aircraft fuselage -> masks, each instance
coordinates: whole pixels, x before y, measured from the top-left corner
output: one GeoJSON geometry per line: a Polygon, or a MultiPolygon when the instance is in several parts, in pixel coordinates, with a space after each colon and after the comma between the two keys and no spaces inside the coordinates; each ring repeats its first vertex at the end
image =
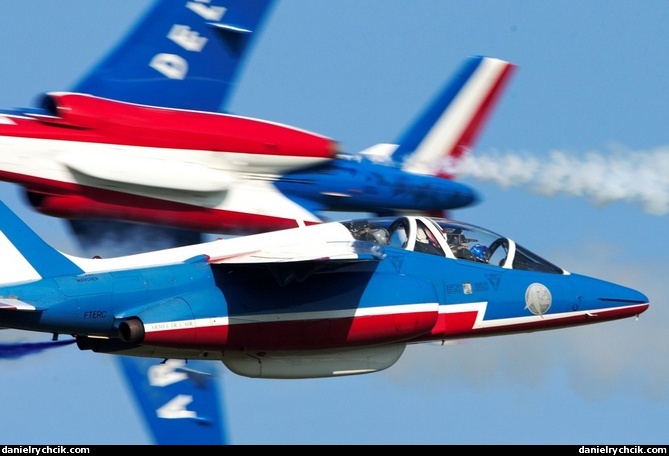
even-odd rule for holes
{"type": "Polygon", "coordinates": [[[648,309],[648,298],[634,289],[565,271],[509,240],[483,229],[442,219],[409,216],[356,222],[329,223],[105,260],[76,259],[83,273],[0,287],[3,305],[0,326],[59,334],[75,334],[80,348],[109,353],[184,359],[220,359],[241,375],[291,378],[328,375],[334,359],[358,372],[366,362],[374,365],[372,371],[390,366],[406,344],[535,331],[607,321],[638,315],[648,309]],[[285,366],[286,356],[318,363],[295,370],[285,366]],[[461,256],[463,244],[472,252],[486,250],[483,258],[461,256]],[[257,373],[251,360],[265,357],[266,372],[257,373]]]}
{"type": "Polygon", "coordinates": [[[285,125],[232,115],[136,105],[79,94],[53,93],[45,97],[42,111],[5,114],[0,119],[0,179],[24,186],[32,206],[43,214],[69,219],[109,219],[162,225],[213,233],[261,232],[323,222],[320,211],[365,211],[385,214],[400,211],[441,211],[470,205],[478,199],[475,192],[463,184],[433,176],[405,172],[397,167],[337,154],[337,144],[329,138],[285,125]]]}

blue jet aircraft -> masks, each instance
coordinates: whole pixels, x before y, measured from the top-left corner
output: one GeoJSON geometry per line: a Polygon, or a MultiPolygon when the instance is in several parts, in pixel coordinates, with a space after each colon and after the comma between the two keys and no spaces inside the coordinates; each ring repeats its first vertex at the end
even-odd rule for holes
{"type": "Polygon", "coordinates": [[[65,254],[48,245],[3,203],[0,208],[0,323],[2,327],[74,337],[80,350],[171,360],[206,360],[223,363],[230,371],[246,377],[287,379],[333,377],[377,372],[395,364],[408,344],[529,332],[589,324],[638,316],[650,307],[647,296],[631,288],[565,271],[508,238],[482,228],[441,218],[407,216],[325,223],[113,258],[88,259],[65,254]]]}

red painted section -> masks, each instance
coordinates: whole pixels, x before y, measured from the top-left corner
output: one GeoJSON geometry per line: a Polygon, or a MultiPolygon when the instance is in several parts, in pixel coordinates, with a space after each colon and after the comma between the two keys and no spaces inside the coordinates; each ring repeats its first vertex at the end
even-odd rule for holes
{"type": "Polygon", "coordinates": [[[491,328],[472,329],[477,312],[465,312],[454,314],[441,314],[437,320],[436,312],[429,312],[334,319],[287,321],[241,324],[203,328],[148,332],[144,342],[150,345],[169,346],[207,350],[303,350],[335,348],[398,342],[410,340],[414,342],[438,341],[448,339],[460,339],[485,335],[513,334],[589,324],[632,317],[648,309],[648,304],[635,306],[599,312],[595,315],[578,315],[555,319],[543,319],[528,323],[503,325],[491,328]]]}
{"type": "Polygon", "coordinates": [[[15,124],[0,124],[0,135],[7,136],[152,147],[232,152],[280,156],[333,158],[337,151],[337,143],[330,138],[288,126],[260,120],[218,113],[180,110],[126,103],[80,94],[56,94],[49,97],[56,107],[57,117],[35,116],[35,120],[25,118],[11,117],[15,124]]]}
{"type": "Polygon", "coordinates": [[[254,323],[236,324],[226,327],[222,326],[166,331],[147,332],[143,343],[150,345],[169,346],[210,350],[288,350],[323,349],[397,342],[415,338],[429,331],[436,321],[437,311],[431,312],[332,319],[287,321],[279,321],[268,323],[254,323]]]}
{"type": "Polygon", "coordinates": [[[633,317],[648,309],[649,304],[641,304],[641,305],[596,312],[591,315],[579,315],[567,316],[557,319],[540,319],[529,323],[513,324],[504,324],[504,320],[499,321],[500,325],[493,327],[473,329],[477,312],[468,312],[445,314],[441,314],[437,323],[429,336],[421,336],[411,342],[437,341],[451,339],[456,339],[486,335],[495,335],[521,333],[590,324],[633,317]]]}
{"type": "MultiPolygon", "coordinates": [[[[35,208],[43,214],[68,219],[116,219],[133,222],[143,223],[166,224],[176,228],[215,233],[220,232],[233,233],[241,227],[245,227],[243,233],[263,232],[298,227],[298,222],[293,219],[268,216],[257,214],[207,208],[128,194],[96,189],[88,189],[89,193],[63,196],[45,195],[39,198],[39,203],[35,208]]],[[[304,222],[308,225],[317,222],[304,222]]]]}
{"type": "MultiPolygon", "coordinates": [[[[0,181],[10,182],[22,185],[30,191],[33,207],[42,214],[67,219],[116,219],[132,222],[143,223],[166,224],[178,228],[214,233],[223,232],[234,234],[239,227],[244,227],[243,234],[249,234],[298,227],[298,222],[293,219],[209,208],[91,187],[82,186],[66,182],[38,178],[31,176],[0,171],[0,181]]],[[[307,226],[318,222],[304,221],[307,226]]]]}
{"type": "Polygon", "coordinates": [[[438,339],[446,335],[451,336],[459,334],[465,334],[471,332],[477,317],[478,312],[474,311],[455,313],[444,314],[440,314],[438,320],[431,333],[434,336],[438,339]]]}
{"type": "Polygon", "coordinates": [[[477,312],[467,312],[438,315],[432,312],[333,319],[286,321],[246,324],[166,331],[147,332],[144,343],[151,345],[168,346],[209,350],[298,350],[340,348],[407,341],[416,342],[436,341],[490,335],[520,333],[596,323],[630,317],[641,313],[648,308],[648,304],[599,312],[595,315],[566,316],[559,319],[541,319],[530,323],[512,324],[473,330],[477,312]]]}

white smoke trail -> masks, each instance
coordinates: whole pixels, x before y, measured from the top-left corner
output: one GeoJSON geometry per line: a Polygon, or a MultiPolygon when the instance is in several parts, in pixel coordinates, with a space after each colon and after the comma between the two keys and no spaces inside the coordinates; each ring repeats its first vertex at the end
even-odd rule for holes
{"type": "Polygon", "coordinates": [[[494,151],[486,154],[478,151],[468,154],[459,163],[449,167],[448,172],[460,177],[470,177],[483,181],[494,182],[504,187],[519,186],[527,186],[536,192],[549,196],[561,193],[588,198],[593,204],[602,205],[619,201],[623,201],[639,205],[646,212],[653,215],[664,215],[669,213],[669,147],[663,147],[648,151],[632,151],[619,147],[613,147],[609,154],[591,151],[581,155],[554,150],[546,156],[540,156],[510,151],[505,153],[494,151]]]}

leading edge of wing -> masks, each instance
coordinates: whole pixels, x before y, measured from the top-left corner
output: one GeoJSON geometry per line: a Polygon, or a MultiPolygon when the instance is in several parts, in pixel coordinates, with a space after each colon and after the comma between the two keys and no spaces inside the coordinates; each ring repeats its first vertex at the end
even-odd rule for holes
{"type": "Polygon", "coordinates": [[[271,9],[275,0],[213,0],[207,3],[199,1],[157,0],[117,46],[109,53],[84,77],[74,87],[73,91],[134,103],[176,108],[209,111],[218,111],[227,104],[233,85],[248,54],[248,50],[271,9]]]}

